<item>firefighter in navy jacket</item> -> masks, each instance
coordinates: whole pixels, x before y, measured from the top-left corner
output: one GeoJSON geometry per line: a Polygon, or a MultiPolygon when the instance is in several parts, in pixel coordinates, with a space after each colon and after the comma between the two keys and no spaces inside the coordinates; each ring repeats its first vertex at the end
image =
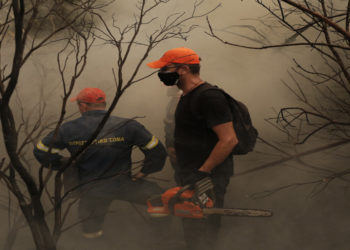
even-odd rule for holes
{"type": "MultiPolygon", "coordinates": [[[[77,168],[80,182],[84,184],[80,197],[79,210],[79,215],[83,223],[83,235],[88,238],[94,238],[102,235],[102,225],[109,206],[113,200],[124,200],[145,204],[145,200],[152,195],[161,193],[165,191],[155,183],[142,179],[147,175],[159,171],[163,168],[166,157],[166,152],[162,143],[142,125],[135,120],[122,118],[111,115],[97,137],[79,158],[71,168],[77,168]],[[134,146],[138,147],[145,156],[142,168],[132,177],[131,172],[131,153],[134,146]]],[[[106,113],[105,93],[97,88],[84,88],[72,101],[76,101],[82,116],[74,120],[65,123],[60,127],[55,137],[53,131],[40,141],[34,149],[34,155],[43,166],[57,170],[62,166],[64,158],[59,154],[60,150],[67,149],[72,155],[89,140],[106,113]]]]}

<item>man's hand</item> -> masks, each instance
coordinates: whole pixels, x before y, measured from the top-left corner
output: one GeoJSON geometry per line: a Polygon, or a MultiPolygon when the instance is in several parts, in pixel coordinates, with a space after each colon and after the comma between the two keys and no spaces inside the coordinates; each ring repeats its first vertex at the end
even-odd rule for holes
{"type": "Polygon", "coordinates": [[[209,197],[215,202],[214,185],[211,178],[209,177],[205,177],[195,183],[194,186],[195,193],[194,197],[194,201],[199,204],[199,205],[204,207],[206,204],[208,200],[208,196],[209,197]]]}
{"type": "Polygon", "coordinates": [[[70,158],[71,157],[62,157],[60,160],[61,166],[62,166],[66,165],[70,158]]]}
{"type": "Polygon", "coordinates": [[[174,147],[167,147],[167,153],[171,161],[174,162],[176,161],[176,152],[174,147]]]}
{"type": "MultiPolygon", "coordinates": [[[[63,157],[60,159],[61,167],[62,167],[66,165],[71,158],[72,157],[63,157]]],[[[71,165],[71,166],[76,164],[76,159],[72,161],[70,165],[71,165]]]]}
{"type": "Polygon", "coordinates": [[[213,132],[217,135],[218,141],[215,146],[212,150],[209,156],[200,168],[200,171],[210,172],[217,166],[223,162],[231,153],[233,148],[237,145],[238,141],[236,134],[234,130],[232,121],[226,123],[220,124],[212,127],[213,132]]]}
{"type": "Polygon", "coordinates": [[[188,174],[185,178],[185,184],[187,184],[196,185],[194,184],[204,178],[209,177],[210,177],[210,173],[197,170],[194,170],[192,173],[188,174]]]}
{"type": "Polygon", "coordinates": [[[137,172],[136,174],[132,176],[132,180],[135,181],[136,181],[145,177],[147,175],[141,172],[137,172]]]}

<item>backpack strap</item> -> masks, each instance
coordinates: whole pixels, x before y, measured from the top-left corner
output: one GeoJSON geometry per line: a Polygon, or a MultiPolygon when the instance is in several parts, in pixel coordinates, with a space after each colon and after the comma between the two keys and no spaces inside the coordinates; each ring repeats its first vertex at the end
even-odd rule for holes
{"type": "Polygon", "coordinates": [[[231,111],[232,117],[233,115],[232,119],[235,120],[236,117],[238,112],[236,109],[236,106],[240,106],[239,105],[238,101],[234,99],[231,95],[227,93],[222,89],[217,86],[206,82],[198,89],[194,92],[191,98],[190,105],[190,109],[192,113],[197,119],[201,119],[202,118],[198,115],[197,108],[199,98],[202,93],[208,90],[217,90],[223,93],[223,94],[227,101],[227,103],[231,111]],[[230,100],[234,100],[232,101],[237,105],[233,105],[235,106],[235,110],[230,104],[230,100]]]}
{"type": "Polygon", "coordinates": [[[191,97],[190,104],[190,110],[195,117],[200,120],[201,118],[198,114],[197,110],[198,108],[198,101],[202,93],[208,90],[213,89],[223,91],[216,86],[214,86],[206,82],[199,86],[199,89],[196,90],[191,97]]]}
{"type": "Polygon", "coordinates": [[[246,154],[253,150],[258,135],[258,131],[253,127],[251,119],[248,109],[242,102],[238,101],[231,96],[223,90],[219,88],[208,83],[204,83],[206,84],[203,86],[195,92],[194,92],[190,102],[190,109],[193,115],[198,119],[202,119],[198,113],[196,109],[198,106],[198,100],[201,94],[205,91],[212,89],[221,91],[227,100],[227,104],[231,111],[235,131],[238,138],[239,143],[234,149],[232,153],[238,155],[242,154],[246,154]]]}

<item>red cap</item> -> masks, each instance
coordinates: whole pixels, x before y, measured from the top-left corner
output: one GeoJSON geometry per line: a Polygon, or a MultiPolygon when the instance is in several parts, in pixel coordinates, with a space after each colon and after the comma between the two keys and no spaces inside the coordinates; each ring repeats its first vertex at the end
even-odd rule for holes
{"type": "Polygon", "coordinates": [[[198,64],[200,63],[200,59],[198,55],[191,49],[183,47],[179,47],[181,48],[176,48],[166,51],[162,57],[159,60],[148,63],[147,65],[152,68],[161,68],[165,66],[173,63],[186,64],[198,64]]]}
{"type": "Polygon", "coordinates": [[[81,90],[77,96],[70,99],[71,102],[77,101],[87,103],[101,103],[105,102],[106,97],[104,92],[101,89],[97,88],[83,88],[85,89],[81,90]]]}

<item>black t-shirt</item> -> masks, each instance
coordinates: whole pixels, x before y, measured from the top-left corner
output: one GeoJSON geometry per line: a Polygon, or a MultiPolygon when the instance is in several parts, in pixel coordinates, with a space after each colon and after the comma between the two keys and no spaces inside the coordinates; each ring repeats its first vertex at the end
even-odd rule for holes
{"type": "MultiPolygon", "coordinates": [[[[199,96],[194,98],[195,94],[203,85],[209,83],[203,83],[186,95],[181,97],[175,113],[175,146],[178,163],[180,167],[180,172],[184,173],[200,168],[208,157],[218,140],[216,135],[211,128],[217,125],[229,122],[233,120],[232,114],[227,100],[223,93],[219,90],[215,89],[208,89],[199,94],[199,96]]],[[[233,160],[230,155],[223,163],[215,167],[212,174],[218,173],[233,174],[233,160]]]]}

